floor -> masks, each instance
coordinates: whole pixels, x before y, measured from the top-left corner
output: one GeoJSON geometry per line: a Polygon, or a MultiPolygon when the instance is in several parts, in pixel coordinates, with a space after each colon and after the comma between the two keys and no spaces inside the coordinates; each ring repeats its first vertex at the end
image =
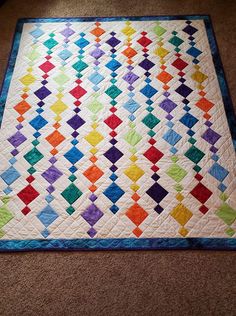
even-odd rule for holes
{"type": "MultiPolygon", "coordinates": [[[[45,315],[71,315],[113,315],[192,315],[236,315],[236,252],[212,251],[162,251],[136,252],[58,252],[12,253],[0,255],[0,315],[45,315]]],[[[2,79],[6,65],[16,21],[19,17],[82,16],[148,15],[194,14],[201,13],[211,14],[226,74],[234,103],[236,105],[236,51],[231,48],[236,48],[236,1],[224,0],[191,0],[105,0],[40,0],[8,0],[0,9],[0,79],[2,79]]]]}

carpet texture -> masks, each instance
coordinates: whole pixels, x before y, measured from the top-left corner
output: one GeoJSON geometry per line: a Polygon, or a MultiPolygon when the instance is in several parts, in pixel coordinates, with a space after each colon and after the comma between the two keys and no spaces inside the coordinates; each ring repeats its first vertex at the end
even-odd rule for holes
{"type": "MultiPolygon", "coordinates": [[[[0,254],[1,291],[0,302],[0,315],[132,315],[235,315],[235,305],[236,279],[235,274],[236,252],[207,252],[193,251],[177,252],[152,251],[148,252],[97,252],[83,253],[79,252],[0,254]]],[[[236,41],[235,11],[236,5],[235,1],[182,1],[180,6],[180,1],[46,1],[40,2],[32,1],[7,1],[0,9],[1,42],[0,51],[0,71],[2,79],[6,65],[16,21],[20,17],[79,16],[145,15],[176,14],[211,14],[213,23],[234,104],[236,101],[236,84],[234,79],[236,67],[235,54],[231,47],[235,47],[236,41]]]]}

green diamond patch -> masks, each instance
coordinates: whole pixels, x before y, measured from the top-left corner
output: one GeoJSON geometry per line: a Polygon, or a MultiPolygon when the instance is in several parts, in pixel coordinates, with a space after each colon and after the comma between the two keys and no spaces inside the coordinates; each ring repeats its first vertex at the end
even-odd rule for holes
{"type": "Polygon", "coordinates": [[[69,204],[73,204],[82,194],[82,193],[73,183],[69,185],[61,194],[64,198],[69,204]]]}
{"type": "Polygon", "coordinates": [[[166,172],[169,176],[177,182],[181,182],[186,175],[187,175],[187,172],[177,164],[172,164],[171,166],[166,172]]]}
{"type": "Polygon", "coordinates": [[[42,153],[40,152],[39,151],[37,148],[33,148],[31,151],[24,155],[24,157],[27,161],[27,162],[33,166],[34,165],[44,157],[42,153]]]}
{"type": "Polygon", "coordinates": [[[152,129],[161,121],[157,118],[153,115],[153,114],[149,113],[142,121],[145,125],[151,129],[152,129]]]}
{"type": "Polygon", "coordinates": [[[193,146],[188,149],[188,150],[185,154],[186,157],[192,161],[197,164],[205,155],[203,152],[196,147],[194,146],[193,146]]]}

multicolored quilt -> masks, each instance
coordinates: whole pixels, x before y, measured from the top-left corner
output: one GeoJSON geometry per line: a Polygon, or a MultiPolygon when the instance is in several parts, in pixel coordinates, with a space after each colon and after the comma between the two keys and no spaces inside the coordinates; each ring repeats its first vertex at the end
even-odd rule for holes
{"type": "Polygon", "coordinates": [[[156,17],[23,19],[18,22],[10,58],[1,94],[0,185],[0,250],[71,249],[140,249],[187,248],[236,249],[236,223],[235,136],[235,119],[210,21],[208,16],[156,17]]]}

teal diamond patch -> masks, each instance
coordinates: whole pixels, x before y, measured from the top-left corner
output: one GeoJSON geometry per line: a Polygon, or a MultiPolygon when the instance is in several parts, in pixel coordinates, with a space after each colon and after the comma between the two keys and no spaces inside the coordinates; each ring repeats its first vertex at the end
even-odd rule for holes
{"type": "Polygon", "coordinates": [[[87,68],[88,66],[86,63],[81,60],[79,61],[72,66],[77,72],[80,72],[87,68]]]}
{"type": "Polygon", "coordinates": [[[113,99],[114,99],[121,94],[122,91],[120,89],[113,85],[114,86],[112,86],[105,91],[105,93],[113,99]]]}

